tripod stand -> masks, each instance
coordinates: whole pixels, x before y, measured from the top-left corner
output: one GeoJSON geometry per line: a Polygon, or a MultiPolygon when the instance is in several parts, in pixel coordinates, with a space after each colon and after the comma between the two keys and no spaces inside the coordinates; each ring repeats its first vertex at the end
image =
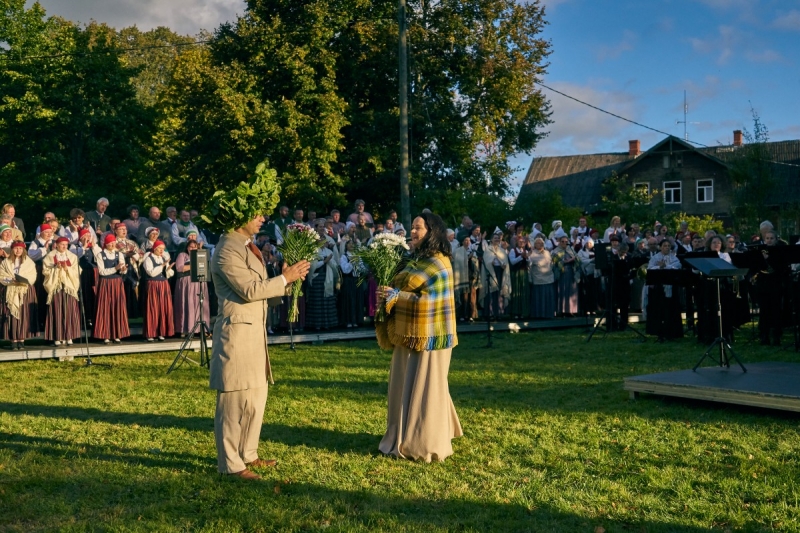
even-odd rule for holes
{"type": "Polygon", "coordinates": [[[204,305],[206,288],[205,283],[205,278],[198,280],[198,317],[192,329],[186,336],[176,357],[169,368],[166,374],[170,373],[185,361],[189,361],[202,367],[209,367],[210,363],[206,338],[211,333],[204,319],[205,317],[204,305]],[[199,335],[200,345],[200,359],[199,363],[188,357],[187,351],[190,347],[195,334],[199,335]]]}
{"type": "Polygon", "coordinates": [[[721,297],[720,288],[720,278],[716,277],[717,310],[718,326],[718,336],[704,353],[701,358],[693,368],[695,372],[706,357],[710,357],[710,353],[717,347],[719,348],[719,366],[730,367],[730,360],[727,354],[730,353],[742,369],[743,373],[747,371],[729,343],[723,336],[721,297]]]}

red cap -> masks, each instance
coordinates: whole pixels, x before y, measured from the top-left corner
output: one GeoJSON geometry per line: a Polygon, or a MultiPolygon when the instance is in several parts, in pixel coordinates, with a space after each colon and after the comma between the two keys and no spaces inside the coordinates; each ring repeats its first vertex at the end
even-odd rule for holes
{"type": "Polygon", "coordinates": [[[52,230],[52,228],[49,224],[45,223],[40,226],[40,231],[51,230],[52,230]]]}
{"type": "Polygon", "coordinates": [[[164,242],[160,240],[156,240],[153,245],[153,250],[154,250],[160,246],[162,247],[166,247],[166,246],[164,242]]]}
{"type": "Polygon", "coordinates": [[[62,237],[64,236],[57,238],[55,242],[58,243],[64,242],[69,243],[69,239],[66,237],[62,237]]]}
{"type": "Polygon", "coordinates": [[[121,227],[126,227],[124,223],[120,222],[114,226],[114,230],[119,229],[121,227]]]}
{"type": "Polygon", "coordinates": [[[109,243],[116,242],[116,238],[115,235],[111,234],[107,234],[109,235],[106,235],[103,242],[104,242],[104,246],[108,245],[109,243]]]}
{"type": "Polygon", "coordinates": [[[24,248],[26,247],[24,242],[20,240],[17,240],[12,243],[11,248],[17,248],[19,247],[24,248]]]}
{"type": "Polygon", "coordinates": [[[84,236],[85,235],[90,234],[90,230],[86,228],[83,228],[78,231],[79,238],[84,236]]]}

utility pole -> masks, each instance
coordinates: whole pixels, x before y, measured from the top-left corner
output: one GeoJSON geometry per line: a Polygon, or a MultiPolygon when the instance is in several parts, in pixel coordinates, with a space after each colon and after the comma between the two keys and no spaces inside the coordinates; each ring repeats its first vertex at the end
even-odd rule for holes
{"type": "Polygon", "coordinates": [[[399,122],[400,144],[400,183],[401,217],[404,226],[410,231],[411,224],[409,174],[409,142],[408,119],[408,76],[406,9],[406,0],[399,0],[398,18],[399,26],[399,47],[398,51],[399,61],[399,112],[400,118],[399,122]]]}

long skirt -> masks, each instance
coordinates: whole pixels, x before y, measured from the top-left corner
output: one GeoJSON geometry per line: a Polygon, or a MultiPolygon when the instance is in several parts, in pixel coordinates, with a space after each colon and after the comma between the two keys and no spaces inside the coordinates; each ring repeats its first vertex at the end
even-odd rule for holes
{"type": "Polygon", "coordinates": [[[6,299],[5,287],[0,287],[0,321],[2,324],[2,332],[5,339],[13,341],[20,341],[38,336],[38,309],[36,287],[29,285],[20,310],[20,315],[19,319],[15,318],[9,311],[7,306],[6,299]]]}
{"type": "Polygon", "coordinates": [[[326,297],[324,293],[325,265],[316,270],[316,276],[313,282],[308,289],[306,316],[306,326],[314,328],[329,328],[338,326],[338,320],[335,295],[326,297]]]}
{"type": "Polygon", "coordinates": [[[379,445],[380,451],[385,454],[427,462],[442,461],[453,453],[451,439],[464,435],[449,392],[448,375],[452,349],[418,352],[402,346],[396,346],[392,358],[389,378],[388,399],[387,430],[379,445]]]}
{"type": "Polygon", "coordinates": [[[365,298],[364,296],[365,284],[358,285],[358,278],[348,274],[343,276],[343,282],[340,294],[341,299],[342,323],[349,325],[362,325],[364,317],[364,308],[365,298]]]}
{"type": "MultiPolygon", "coordinates": [[[[306,313],[306,296],[305,295],[298,297],[298,320],[291,324],[293,331],[301,330],[305,327],[306,313]]],[[[291,305],[292,296],[283,296],[280,308],[280,324],[282,328],[289,328],[288,316],[288,312],[291,305]]],[[[307,288],[304,284],[303,288],[304,294],[306,294],[307,288]]]]}
{"type": "Polygon", "coordinates": [[[370,275],[367,281],[367,292],[366,296],[367,302],[367,316],[374,317],[377,309],[377,298],[376,294],[377,286],[377,282],[374,277],[370,275]]]}
{"type": "Polygon", "coordinates": [[[80,318],[80,312],[78,300],[66,294],[63,290],[59,290],[53,296],[47,311],[45,326],[44,336],[46,340],[55,341],[63,341],[75,339],[81,337],[80,318]]]}
{"type": "Polygon", "coordinates": [[[679,338],[683,336],[683,328],[680,308],[680,304],[677,287],[672,287],[672,297],[665,296],[665,286],[652,286],[648,287],[647,306],[646,333],[650,335],[655,335],[661,338],[679,338]]]}
{"type": "Polygon", "coordinates": [[[555,315],[556,309],[555,286],[553,282],[548,284],[534,284],[532,289],[531,306],[532,318],[552,319],[555,315]]]}
{"type": "Polygon", "coordinates": [[[208,327],[210,320],[210,314],[208,290],[206,283],[192,282],[189,275],[178,278],[176,282],[173,307],[175,315],[174,320],[174,326],[177,333],[182,335],[191,332],[200,317],[199,309],[200,305],[199,293],[202,289],[204,300],[202,314],[202,318],[208,327]]]}
{"type": "Polygon", "coordinates": [[[97,293],[93,337],[100,339],[120,339],[130,336],[123,277],[100,277],[97,293]]]}
{"type": "MultiPolygon", "coordinates": [[[[127,312],[129,319],[139,318],[141,316],[137,293],[138,281],[130,274],[123,276],[123,283],[127,312]]],[[[127,268],[131,269],[134,267],[130,266],[127,268]]]]}
{"type": "Polygon", "coordinates": [[[147,283],[147,290],[145,312],[143,318],[143,333],[145,338],[153,338],[157,336],[168,337],[174,335],[174,320],[171,294],[168,280],[149,279],[147,283]]]}
{"type": "Polygon", "coordinates": [[[526,317],[530,316],[530,301],[528,273],[527,269],[521,269],[511,272],[511,286],[512,290],[509,308],[509,313],[513,316],[526,317]]]}
{"type": "Polygon", "coordinates": [[[578,286],[572,265],[565,265],[565,268],[556,284],[556,302],[557,312],[561,314],[578,314],[578,286]]]}

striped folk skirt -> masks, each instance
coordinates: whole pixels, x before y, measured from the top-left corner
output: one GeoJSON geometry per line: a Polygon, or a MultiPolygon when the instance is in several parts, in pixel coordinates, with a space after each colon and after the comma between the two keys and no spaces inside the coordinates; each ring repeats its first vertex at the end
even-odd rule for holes
{"type": "Polygon", "coordinates": [[[518,316],[524,318],[530,316],[530,289],[528,277],[528,271],[525,269],[520,269],[511,272],[511,286],[512,290],[509,308],[509,312],[514,318],[518,316]]]}
{"type": "Polygon", "coordinates": [[[195,325],[200,318],[199,308],[200,304],[199,293],[202,289],[204,300],[202,314],[203,319],[208,327],[210,322],[209,299],[208,290],[206,283],[192,282],[189,275],[177,278],[173,303],[175,319],[175,331],[179,334],[186,334],[192,331],[195,325]]]}
{"type": "Polygon", "coordinates": [[[559,314],[578,314],[578,286],[573,267],[570,263],[570,265],[566,265],[564,270],[556,284],[556,307],[559,314]]]}
{"type": "Polygon", "coordinates": [[[143,333],[145,338],[153,338],[158,336],[167,337],[174,335],[174,320],[172,300],[169,284],[167,280],[149,279],[147,282],[147,292],[145,302],[143,321],[143,333]]]}
{"type": "Polygon", "coordinates": [[[358,278],[349,273],[343,276],[342,288],[340,292],[342,323],[352,325],[362,325],[365,312],[365,296],[364,291],[366,287],[365,282],[358,286],[358,278]]]}
{"type": "Polygon", "coordinates": [[[39,331],[38,322],[38,314],[37,295],[35,286],[29,285],[20,310],[20,318],[18,319],[12,316],[7,307],[6,298],[5,287],[0,287],[0,323],[2,323],[2,331],[4,338],[13,341],[20,341],[37,336],[39,331]]]}
{"type": "Polygon", "coordinates": [[[58,290],[53,296],[47,312],[44,335],[45,339],[51,341],[63,341],[76,339],[81,336],[79,303],[77,299],[66,294],[63,290],[58,290]]]}
{"type": "Polygon", "coordinates": [[[330,328],[338,326],[338,320],[335,296],[326,297],[324,293],[325,265],[316,270],[315,282],[308,287],[307,294],[306,323],[306,327],[319,328],[330,328]]]}
{"type": "Polygon", "coordinates": [[[97,293],[93,337],[100,339],[120,339],[130,336],[127,311],[127,303],[124,288],[123,277],[100,277],[97,293]]]}

